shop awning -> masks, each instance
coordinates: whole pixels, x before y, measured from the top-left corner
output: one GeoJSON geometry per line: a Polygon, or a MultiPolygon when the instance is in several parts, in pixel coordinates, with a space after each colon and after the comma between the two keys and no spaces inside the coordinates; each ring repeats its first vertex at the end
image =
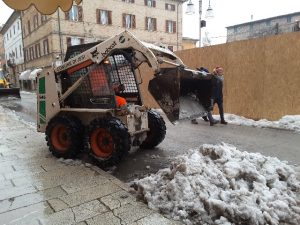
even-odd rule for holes
{"type": "Polygon", "coordinates": [[[33,70],[30,74],[28,78],[30,80],[35,80],[37,76],[37,73],[41,72],[43,70],[39,68],[37,68],[33,70]]]}
{"type": "Polygon", "coordinates": [[[26,70],[22,72],[19,77],[19,80],[28,80],[31,72],[31,70],[26,70]]]}

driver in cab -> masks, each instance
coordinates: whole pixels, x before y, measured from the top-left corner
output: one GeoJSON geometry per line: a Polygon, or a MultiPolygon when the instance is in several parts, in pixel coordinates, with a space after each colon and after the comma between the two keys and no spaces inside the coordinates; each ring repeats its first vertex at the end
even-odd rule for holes
{"type": "Polygon", "coordinates": [[[117,107],[120,108],[127,105],[127,103],[126,99],[118,95],[121,93],[121,92],[125,90],[125,88],[124,84],[118,84],[120,85],[115,85],[114,88],[115,96],[116,94],[116,99],[117,107]]]}

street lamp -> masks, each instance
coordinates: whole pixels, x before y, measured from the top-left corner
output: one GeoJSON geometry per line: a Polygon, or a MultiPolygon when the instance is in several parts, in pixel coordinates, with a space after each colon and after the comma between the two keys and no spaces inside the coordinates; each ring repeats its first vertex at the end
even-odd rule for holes
{"type": "MultiPolygon", "coordinates": [[[[206,25],[201,21],[202,11],[202,0],[199,0],[199,47],[201,47],[201,28],[206,25]]],[[[193,0],[189,0],[188,5],[187,3],[186,13],[187,15],[191,15],[195,13],[195,9],[194,4],[192,1],[193,0]]],[[[214,17],[213,10],[210,4],[210,0],[209,0],[209,4],[208,8],[206,12],[205,18],[208,19],[212,19],[214,17]]]]}

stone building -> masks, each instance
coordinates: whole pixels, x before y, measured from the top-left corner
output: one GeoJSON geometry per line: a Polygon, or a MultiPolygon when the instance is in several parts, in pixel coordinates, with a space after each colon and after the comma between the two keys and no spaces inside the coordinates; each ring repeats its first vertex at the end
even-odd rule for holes
{"type": "MultiPolygon", "coordinates": [[[[0,32],[0,71],[1,69],[3,70],[7,68],[3,65],[5,65],[5,56],[4,45],[3,40],[3,36],[0,32]]],[[[2,27],[0,24],[0,29],[1,31],[2,27]]]]}
{"type": "Polygon", "coordinates": [[[173,50],[181,49],[182,41],[182,4],[186,0],[104,0],[100,1],[96,0],[85,0],[79,5],[73,5],[70,11],[65,13],[60,10],[49,16],[41,15],[33,6],[21,13],[25,60],[26,69],[33,69],[39,67],[50,67],[54,62],[64,58],[67,46],[99,41],[102,41],[127,29],[140,39],[147,42],[161,44],[173,50]]]}
{"type": "Polygon", "coordinates": [[[264,19],[235,25],[227,27],[227,42],[231,42],[235,41],[261,37],[271,35],[275,35],[283,33],[291,32],[300,31],[300,12],[297,12],[289,14],[268,18],[264,19]]]}
{"type": "Polygon", "coordinates": [[[9,75],[10,82],[18,85],[18,77],[20,72],[24,70],[24,58],[23,49],[22,34],[20,14],[18,11],[14,11],[6,22],[1,30],[1,34],[3,35],[4,54],[6,62],[6,70],[8,71],[9,75]]]}

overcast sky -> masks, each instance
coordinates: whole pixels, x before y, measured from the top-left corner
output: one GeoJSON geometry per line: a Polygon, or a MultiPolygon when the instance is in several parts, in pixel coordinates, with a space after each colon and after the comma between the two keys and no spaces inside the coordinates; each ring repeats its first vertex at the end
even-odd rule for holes
{"type": "MultiPolygon", "coordinates": [[[[251,15],[253,15],[253,20],[257,20],[275,16],[287,14],[295,12],[300,12],[300,0],[211,0],[211,6],[214,12],[214,17],[211,21],[207,21],[207,27],[202,29],[202,37],[206,30],[208,30],[213,43],[221,43],[226,41],[226,36],[227,32],[225,27],[233,25],[251,21],[251,15]]],[[[183,19],[183,36],[190,37],[198,39],[199,35],[199,16],[198,12],[199,0],[191,0],[197,8],[196,10],[197,14],[190,16],[184,14],[183,19]]],[[[203,0],[202,15],[202,19],[205,15],[206,11],[208,7],[209,0],[203,0]]],[[[183,8],[183,12],[185,12],[186,3],[183,8]]]]}
{"type": "MultiPolygon", "coordinates": [[[[211,5],[215,16],[213,20],[207,22],[207,27],[202,29],[202,35],[208,30],[213,43],[220,43],[226,41],[226,26],[247,22],[251,20],[251,15],[253,15],[253,20],[257,20],[280,15],[296,12],[300,12],[300,0],[211,0],[211,5]]],[[[193,15],[185,15],[186,2],[183,7],[183,36],[198,39],[199,35],[199,19],[198,12],[199,0],[192,0],[196,8],[196,13],[193,15]]],[[[4,24],[12,12],[12,10],[4,4],[2,0],[0,0],[0,24],[4,24]]],[[[202,17],[204,17],[208,6],[209,0],[203,0],[202,12],[203,11],[202,17]]]]}

